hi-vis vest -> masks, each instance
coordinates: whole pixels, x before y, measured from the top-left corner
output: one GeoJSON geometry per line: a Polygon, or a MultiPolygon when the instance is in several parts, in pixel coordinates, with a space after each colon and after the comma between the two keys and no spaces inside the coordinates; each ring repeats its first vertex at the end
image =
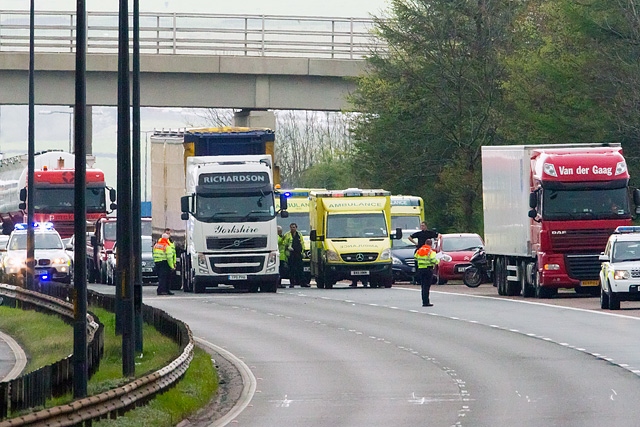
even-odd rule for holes
{"type": "Polygon", "coordinates": [[[416,260],[417,265],[418,269],[424,269],[435,266],[439,261],[436,257],[436,253],[429,245],[424,245],[417,250],[414,256],[416,260]]]}
{"type": "Polygon", "coordinates": [[[167,260],[167,249],[169,245],[166,243],[159,241],[154,245],[153,250],[153,261],[156,263],[167,260]]]}

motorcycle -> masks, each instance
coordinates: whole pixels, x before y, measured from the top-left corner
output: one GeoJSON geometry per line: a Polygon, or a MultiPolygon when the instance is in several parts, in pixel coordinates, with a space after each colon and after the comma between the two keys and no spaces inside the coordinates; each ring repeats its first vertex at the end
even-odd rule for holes
{"type": "Polygon", "coordinates": [[[478,247],[470,259],[471,265],[465,269],[463,277],[463,283],[470,288],[477,288],[480,284],[490,282],[492,281],[492,272],[489,265],[484,248],[482,247],[478,247]]]}

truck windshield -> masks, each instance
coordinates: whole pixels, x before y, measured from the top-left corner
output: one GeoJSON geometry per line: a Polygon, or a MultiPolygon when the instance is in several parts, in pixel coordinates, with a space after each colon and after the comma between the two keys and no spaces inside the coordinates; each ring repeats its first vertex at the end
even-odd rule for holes
{"type": "MultiPolygon", "coordinates": [[[[34,212],[74,212],[74,188],[36,188],[34,195],[34,212]]],[[[87,188],[85,192],[86,211],[90,213],[101,212],[106,212],[105,192],[103,188],[87,188]]]]}
{"type": "Polygon", "coordinates": [[[383,211],[378,213],[365,213],[343,214],[329,214],[327,220],[327,227],[326,238],[374,238],[387,237],[388,235],[385,217],[383,211]]]}
{"type": "Polygon", "coordinates": [[[253,222],[268,221],[274,218],[275,214],[274,200],[272,192],[263,192],[259,191],[255,193],[232,194],[226,195],[217,195],[213,196],[200,194],[196,195],[196,205],[195,218],[200,221],[205,222],[253,222]]]}
{"type": "Polygon", "coordinates": [[[305,236],[309,236],[310,224],[310,219],[308,213],[293,213],[289,212],[288,218],[277,217],[277,223],[283,228],[283,232],[286,233],[289,229],[289,225],[292,223],[296,223],[298,232],[305,236]]]}
{"type": "Polygon", "coordinates": [[[117,229],[117,222],[113,221],[111,222],[105,222],[103,225],[102,235],[104,240],[116,241],[117,229]]]}
{"type": "Polygon", "coordinates": [[[419,216],[403,215],[392,215],[391,219],[392,221],[392,229],[394,230],[398,228],[405,230],[416,230],[420,229],[420,224],[421,220],[419,216]]]}
{"type": "Polygon", "coordinates": [[[544,189],[544,193],[542,203],[542,219],[553,220],[592,219],[618,219],[631,217],[627,188],[618,188],[616,189],[594,189],[566,190],[544,189]]]}

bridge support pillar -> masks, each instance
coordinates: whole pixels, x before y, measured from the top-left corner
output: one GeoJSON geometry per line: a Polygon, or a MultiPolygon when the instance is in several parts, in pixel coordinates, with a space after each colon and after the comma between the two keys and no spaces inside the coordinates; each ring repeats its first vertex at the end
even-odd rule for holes
{"type": "Polygon", "coordinates": [[[244,109],[234,113],[234,126],[247,127],[256,127],[269,128],[275,131],[276,123],[275,113],[273,111],[265,110],[254,110],[244,109]]]}

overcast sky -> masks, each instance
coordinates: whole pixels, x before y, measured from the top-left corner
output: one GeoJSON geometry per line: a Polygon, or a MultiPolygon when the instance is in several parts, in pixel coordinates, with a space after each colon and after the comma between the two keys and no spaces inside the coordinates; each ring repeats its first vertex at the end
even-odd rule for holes
{"type": "MultiPolygon", "coordinates": [[[[346,17],[367,18],[372,15],[381,16],[388,6],[390,0],[247,0],[232,1],[207,0],[140,0],[141,11],[225,14],[265,15],[346,17]]],[[[96,166],[104,170],[109,185],[116,187],[116,158],[115,143],[117,127],[117,116],[115,107],[95,107],[93,119],[93,151],[97,159],[96,166]]],[[[71,109],[66,106],[54,107],[44,107],[36,106],[35,128],[36,138],[36,151],[51,149],[69,149],[69,121],[71,109]],[[53,110],[61,113],[50,114],[53,110]]],[[[27,153],[28,117],[28,106],[0,106],[0,150],[6,157],[27,153]]],[[[141,112],[141,126],[143,130],[184,128],[189,122],[198,125],[193,109],[159,109],[143,108],[141,112]]],[[[77,0],[35,0],[36,11],[75,11],[77,0]]],[[[87,0],[87,10],[117,12],[119,7],[119,0],[87,0]]],[[[31,0],[0,0],[0,10],[29,10],[31,0]]],[[[132,0],[129,0],[129,7],[132,8],[132,0]]],[[[144,165],[141,170],[144,176],[144,165]]]]}
{"type": "MultiPolygon", "coordinates": [[[[372,13],[379,16],[382,10],[386,9],[389,0],[245,0],[231,1],[209,0],[140,0],[140,11],[159,12],[184,12],[226,14],[257,14],[280,15],[353,17],[369,17],[372,13]]],[[[76,0],[35,0],[36,10],[75,10],[77,2],[76,0]]],[[[119,0],[87,0],[86,4],[89,11],[117,11],[119,7],[119,0]]],[[[29,10],[30,0],[2,0],[0,9],[11,10],[29,10]]],[[[133,1],[129,0],[129,5],[131,10],[133,1]]]]}

